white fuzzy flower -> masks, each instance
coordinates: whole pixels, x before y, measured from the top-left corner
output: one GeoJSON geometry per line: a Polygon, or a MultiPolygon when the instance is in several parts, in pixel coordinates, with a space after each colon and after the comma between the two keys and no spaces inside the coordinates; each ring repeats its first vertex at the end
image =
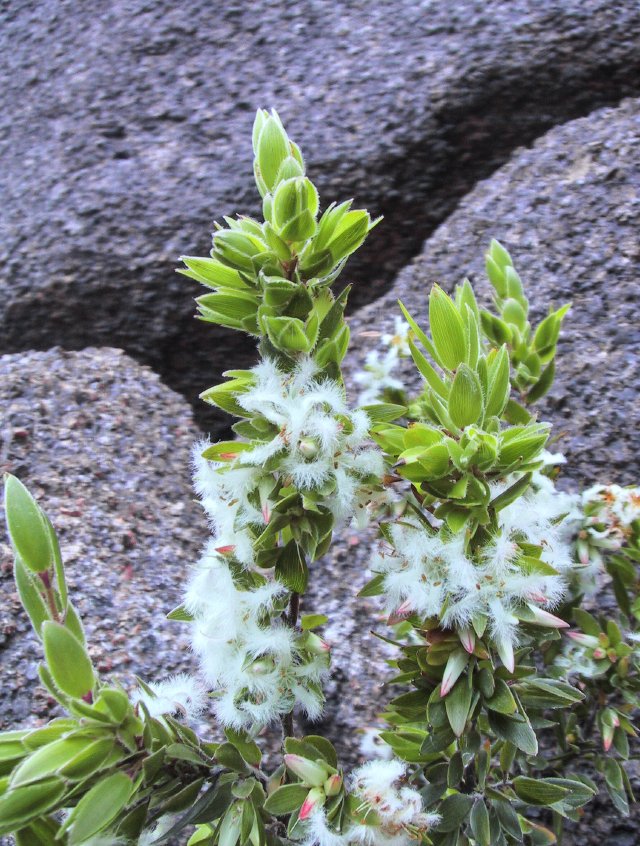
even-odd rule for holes
{"type": "Polygon", "coordinates": [[[333,482],[334,495],[327,497],[327,503],[338,521],[351,517],[356,506],[361,481],[371,475],[380,475],[383,461],[378,450],[367,445],[369,421],[363,410],[350,411],[346,405],[343,388],[336,382],[319,378],[316,366],[311,358],[303,357],[292,374],[281,371],[273,361],[266,359],[253,369],[255,379],[253,387],[238,397],[238,402],[251,414],[260,415],[277,427],[277,433],[269,440],[239,454],[233,468],[250,468],[255,473],[262,473],[262,465],[273,456],[279,456],[278,473],[289,478],[302,491],[315,489],[333,482]]]}
{"type": "Polygon", "coordinates": [[[335,832],[328,823],[323,808],[317,808],[305,824],[304,846],[352,846],[357,843],[366,846],[406,846],[441,820],[440,815],[423,811],[421,796],[418,791],[401,783],[406,773],[406,765],[396,759],[387,761],[371,761],[354,770],[349,780],[349,791],[358,803],[356,814],[363,817],[373,810],[376,815],[375,823],[356,822],[348,823],[342,833],[335,832]]]}
{"type": "Polygon", "coordinates": [[[328,670],[328,654],[314,655],[305,648],[305,641],[284,623],[281,617],[283,598],[287,591],[278,581],[268,581],[249,590],[238,587],[226,560],[211,549],[211,542],[192,574],[185,596],[185,606],[194,618],[192,626],[192,649],[199,658],[201,674],[208,688],[213,690],[213,706],[220,723],[238,728],[267,724],[291,710],[296,701],[312,720],[320,716],[324,700],[320,684],[328,670]]]}
{"type": "MultiPolygon", "coordinates": [[[[392,551],[382,553],[372,563],[372,570],[383,574],[387,610],[401,616],[416,613],[424,617],[436,617],[444,627],[460,630],[468,627],[476,617],[486,617],[489,633],[509,666],[516,642],[520,613],[542,625],[562,625],[547,612],[558,604],[566,589],[565,578],[574,568],[572,545],[577,515],[575,497],[542,488],[528,490],[526,494],[498,513],[498,531],[472,559],[465,550],[466,541],[464,531],[452,535],[445,527],[436,532],[429,532],[420,524],[405,521],[391,527],[392,551]],[[541,560],[557,572],[542,572],[525,564],[519,542],[542,547],[541,560]]],[[[492,495],[496,496],[514,481],[507,480],[493,486],[492,495]]]]}
{"type": "Polygon", "coordinates": [[[350,791],[360,803],[359,809],[363,812],[375,811],[379,821],[378,825],[360,824],[356,825],[350,830],[349,842],[358,842],[372,846],[399,846],[407,843],[414,838],[416,831],[425,831],[440,821],[440,815],[424,813],[420,793],[411,787],[399,784],[406,774],[406,765],[398,760],[379,761],[367,762],[352,773],[349,785],[350,791]]]}
{"type": "Polygon", "coordinates": [[[380,736],[381,729],[370,727],[362,729],[362,736],[359,745],[360,753],[364,758],[389,760],[393,754],[393,750],[380,736]]]}
{"type": "Polygon", "coordinates": [[[354,380],[361,388],[358,398],[359,405],[368,405],[377,402],[385,389],[404,390],[404,385],[402,381],[391,373],[396,369],[399,360],[397,348],[392,347],[383,356],[376,350],[367,353],[363,369],[354,374],[354,380]]]}
{"type": "Polygon", "coordinates": [[[158,683],[150,683],[146,686],[152,691],[152,695],[143,690],[137,691],[137,701],[143,702],[152,718],[164,715],[172,715],[177,713],[187,720],[192,720],[200,714],[205,706],[206,694],[201,684],[195,679],[187,674],[178,674],[158,683]]]}
{"type": "Polygon", "coordinates": [[[409,324],[400,317],[396,315],[394,319],[394,329],[393,333],[386,333],[382,334],[381,339],[382,343],[388,347],[397,351],[398,355],[405,357],[410,355],[409,339],[410,329],[409,324]]]}

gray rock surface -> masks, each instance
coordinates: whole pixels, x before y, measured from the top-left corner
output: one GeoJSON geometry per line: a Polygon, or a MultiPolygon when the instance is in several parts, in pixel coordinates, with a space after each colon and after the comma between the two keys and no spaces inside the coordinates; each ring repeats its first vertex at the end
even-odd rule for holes
{"type": "Polygon", "coordinates": [[[94,7],[72,0],[30,2],[4,4],[0,16],[0,157],[0,231],[1,351],[60,346],[73,350],[91,344],[117,346],[156,369],[168,383],[191,399],[226,366],[230,348],[250,360],[253,346],[241,336],[220,333],[192,321],[194,286],[172,273],[178,254],[206,252],[213,219],[225,213],[256,211],[249,135],[255,107],[275,106],[306,151],[311,176],[318,181],[325,201],[350,196],[387,217],[352,270],[355,304],[371,300],[416,251],[429,230],[442,221],[477,178],[490,174],[512,149],[555,124],[640,91],[640,7],[635,0],[543,0],[474,0],[379,3],[314,0],[289,5],[271,0],[212,4],[199,0],[186,8],[169,0],[119,0],[94,7]]]}
{"type": "Polygon", "coordinates": [[[450,290],[467,275],[473,281],[480,300],[488,306],[491,289],[484,275],[484,254],[491,238],[496,237],[509,249],[527,290],[535,319],[542,317],[551,303],[573,302],[558,347],[556,384],[541,406],[540,419],[550,419],[560,437],[556,447],[566,453],[569,462],[562,474],[580,483],[604,482],[633,483],[640,482],[640,324],[638,320],[640,293],[640,100],[627,100],[617,109],[605,109],[552,130],[528,149],[518,150],[508,164],[473,189],[450,218],[427,240],[419,257],[400,274],[389,293],[352,317],[354,349],[346,367],[351,371],[361,366],[365,350],[375,343],[370,330],[386,330],[399,312],[395,301],[401,299],[418,320],[426,320],[428,290],[435,281],[450,290]]]}
{"type": "MultiPolygon", "coordinates": [[[[3,410],[0,438],[0,470],[13,473],[28,485],[58,530],[73,599],[86,624],[90,650],[99,670],[122,680],[130,689],[134,673],[151,680],[188,669],[191,663],[184,626],[164,618],[180,601],[184,572],[195,562],[206,539],[206,524],[191,496],[189,465],[190,448],[197,435],[187,403],[163,385],[158,377],[117,350],[101,349],[70,352],[56,350],[0,356],[0,405],[3,410]]],[[[0,537],[0,589],[4,600],[0,614],[0,661],[3,679],[12,681],[0,686],[0,730],[27,720],[43,721],[50,716],[52,703],[43,689],[36,686],[41,650],[15,592],[12,573],[13,558],[2,521],[0,537]]]]}

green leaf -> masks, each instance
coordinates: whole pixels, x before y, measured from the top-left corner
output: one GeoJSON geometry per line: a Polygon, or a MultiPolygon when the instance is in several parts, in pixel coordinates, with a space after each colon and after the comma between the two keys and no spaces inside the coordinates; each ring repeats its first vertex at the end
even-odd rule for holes
{"type": "Polygon", "coordinates": [[[552,359],[545,368],[533,387],[528,392],[525,397],[526,404],[535,402],[546,394],[550,389],[553,383],[555,376],[555,359],[552,359]]]}
{"type": "Polygon", "coordinates": [[[458,681],[446,697],[445,702],[446,712],[452,729],[455,735],[459,737],[463,734],[467,721],[472,698],[471,675],[466,675],[458,681]]]}
{"type": "Polygon", "coordinates": [[[267,798],[264,807],[267,812],[277,816],[288,814],[298,809],[303,803],[309,791],[309,787],[299,784],[289,784],[279,788],[267,798]]]}
{"type": "Polygon", "coordinates": [[[20,556],[16,554],[14,564],[14,576],[20,599],[30,619],[36,634],[40,635],[41,626],[44,621],[50,619],[50,613],[35,580],[39,577],[33,575],[24,565],[20,556]]]}
{"type": "Polygon", "coordinates": [[[381,403],[363,406],[362,409],[367,415],[371,423],[375,424],[393,421],[401,417],[407,412],[407,408],[401,405],[390,403],[381,403]]]}
{"type": "Polygon", "coordinates": [[[73,781],[81,781],[91,775],[102,766],[105,761],[112,762],[113,758],[111,754],[114,750],[114,739],[109,736],[95,740],[92,744],[84,737],[84,747],[71,759],[60,768],[60,775],[73,781]]]}
{"type": "Polygon", "coordinates": [[[497,512],[511,504],[523,495],[531,483],[532,473],[527,473],[522,476],[513,484],[490,502],[490,506],[497,512]]]}
{"type": "Polygon", "coordinates": [[[85,794],[71,813],[67,820],[67,825],[72,824],[72,829],[69,835],[69,846],[76,846],[103,830],[113,821],[126,805],[130,798],[133,790],[133,784],[130,778],[122,772],[117,772],[99,781],[85,794]]]}
{"type": "Polygon", "coordinates": [[[84,647],[76,637],[64,626],[48,619],[42,625],[42,636],[46,661],[54,681],[61,691],[72,697],[80,699],[92,690],[95,683],[95,678],[92,663],[84,647]]]}
{"type": "Polygon", "coordinates": [[[277,174],[282,164],[289,154],[290,149],[288,137],[279,119],[273,114],[266,119],[259,134],[256,147],[256,158],[260,174],[268,190],[271,191],[275,186],[277,174]]]}
{"type": "Polygon", "coordinates": [[[528,804],[540,806],[549,806],[561,800],[569,794],[569,790],[565,787],[552,783],[546,779],[535,779],[523,776],[518,776],[513,781],[513,787],[516,794],[520,799],[528,804]]]}
{"type": "Polygon", "coordinates": [[[453,302],[439,286],[435,285],[432,289],[429,299],[429,319],[432,338],[439,357],[448,369],[455,370],[462,363],[467,361],[468,351],[463,320],[453,302]]]}
{"type": "Polygon", "coordinates": [[[235,743],[228,742],[220,744],[216,750],[215,755],[216,760],[224,767],[240,773],[245,774],[249,771],[243,758],[235,743]]]}
{"type": "Polygon", "coordinates": [[[194,619],[193,615],[187,610],[183,604],[181,604],[167,614],[167,619],[176,621],[187,622],[192,622],[194,619]]]}
{"type": "Polygon", "coordinates": [[[82,736],[71,736],[46,745],[29,755],[11,775],[10,783],[11,787],[16,787],[54,775],[80,752],[90,744],[90,740],[82,736]]]}
{"type": "Polygon", "coordinates": [[[325,624],[329,618],[323,614],[311,614],[307,615],[301,615],[300,624],[303,631],[311,630],[325,624]]]}
{"type": "Polygon", "coordinates": [[[528,720],[520,721],[494,711],[489,711],[488,716],[491,729],[495,732],[498,737],[511,743],[516,747],[527,754],[534,755],[538,753],[538,744],[536,735],[528,720]]]}
{"type": "Polygon", "coordinates": [[[505,345],[503,345],[498,352],[491,366],[489,373],[489,385],[487,394],[486,411],[486,416],[500,416],[504,410],[509,398],[510,388],[510,365],[509,356],[505,345]]]}
{"type": "Polygon", "coordinates": [[[241,834],[243,811],[243,802],[237,802],[229,807],[221,823],[218,835],[218,842],[219,846],[235,846],[241,834]]]}
{"type": "Polygon", "coordinates": [[[417,347],[411,337],[409,340],[409,347],[413,360],[421,374],[425,379],[430,388],[442,398],[446,399],[448,395],[448,391],[447,387],[437,373],[430,363],[417,347]]]}
{"type": "Polygon", "coordinates": [[[489,816],[486,806],[483,799],[479,797],[474,803],[470,815],[470,824],[477,846],[491,846],[491,840],[489,816]]]}
{"type": "Polygon", "coordinates": [[[455,425],[462,429],[477,422],[483,413],[483,399],[481,386],[477,374],[465,364],[461,363],[454,378],[448,400],[448,412],[455,425]]]}
{"type": "Polygon", "coordinates": [[[443,365],[439,357],[434,345],[422,329],[418,325],[412,317],[402,302],[398,299],[398,304],[405,318],[416,337],[438,365],[442,367],[443,365]]]}
{"type": "Polygon", "coordinates": [[[308,735],[303,738],[305,743],[314,747],[319,751],[321,756],[332,768],[337,768],[338,762],[337,754],[335,749],[329,740],[321,736],[315,735],[308,735]]]}
{"type": "Polygon", "coordinates": [[[246,731],[230,728],[225,728],[225,734],[228,740],[240,753],[243,759],[250,765],[255,767],[259,766],[262,758],[262,754],[259,747],[246,731]]]}
{"type": "Polygon", "coordinates": [[[181,256],[180,260],[186,264],[189,270],[185,271],[179,268],[178,272],[188,276],[211,288],[218,288],[247,289],[248,287],[237,270],[226,265],[212,258],[204,257],[181,256]]]}
{"type": "Polygon", "coordinates": [[[493,711],[506,715],[510,715],[515,713],[517,709],[517,704],[508,686],[503,679],[494,678],[495,686],[493,695],[489,698],[485,699],[485,703],[486,707],[493,711]]]}
{"type": "Polygon", "coordinates": [[[442,819],[434,829],[439,832],[452,832],[459,828],[459,827],[467,817],[474,803],[473,797],[459,793],[455,793],[445,798],[438,809],[442,819]]]}
{"type": "Polygon", "coordinates": [[[305,325],[301,319],[290,317],[272,317],[264,316],[262,322],[269,339],[276,349],[287,352],[309,352],[311,345],[305,331],[305,325]]]}
{"type": "Polygon", "coordinates": [[[382,595],[384,592],[384,582],[386,577],[385,574],[377,574],[371,578],[358,593],[357,596],[363,598],[382,595]]]}
{"type": "Polygon", "coordinates": [[[55,807],[66,791],[64,782],[58,778],[50,778],[44,780],[7,791],[0,798],[0,835],[8,834],[23,827],[55,807]]]}
{"type": "Polygon", "coordinates": [[[306,590],[309,574],[305,559],[304,553],[295,540],[290,540],[282,550],[277,560],[275,567],[275,575],[278,580],[293,592],[301,594],[306,590]]]}
{"type": "Polygon", "coordinates": [[[49,530],[43,513],[25,486],[14,476],[7,474],[5,478],[5,508],[8,531],[15,550],[26,567],[33,572],[43,572],[49,569],[54,562],[53,551],[51,544],[49,530]]]}

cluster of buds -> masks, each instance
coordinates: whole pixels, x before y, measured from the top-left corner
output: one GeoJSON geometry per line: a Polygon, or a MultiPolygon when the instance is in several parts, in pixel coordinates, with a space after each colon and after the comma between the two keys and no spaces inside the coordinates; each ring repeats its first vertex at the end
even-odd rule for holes
{"type": "MultiPolygon", "coordinates": [[[[521,280],[513,265],[511,257],[506,249],[496,240],[492,240],[485,261],[487,275],[495,291],[495,303],[498,315],[485,310],[481,312],[482,328],[486,336],[497,345],[506,344],[509,349],[512,366],[511,382],[526,405],[535,402],[547,393],[554,380],[556,347],[563,319],[570,307],[569,303],[549,313],[533,332],[528,320],[529,304],[524,292],[521,280]]],[[[518,409],[521,415],[524,410],[518,409]]]]}
{"type": "Polygon", "coordinates": [[[415,337],[427,351],[435,367],[410,338],[409,345],[414,362],[425,380],[425,388],[420,407],[424,417],[407,427],[381,424],[373,428],[373,437],[388,455],[398,476],[409,480],[424,504],[438,503],[435,517],[446,521],[454,533],[467,524],[472,534],[477,526],[489,523],[489,509],[499,510],[521,495],[531,479],[525,475],[493,502],[488,480],[535,469],[538,465],[538,457],[548,438],[550,426],[532,421],[502,429],[501,417],[510,399],[510,359],[506,344],[487,351],[482,342],[480,313],[471,287],[467,281],[456,290],[455,303],[438,285],[433,288],[429,301],[430,339],[404,309],[415,337]]]}
{"type": "Polygon", "coordinates": [[[301,821],[305,821],[317,811],[324,806],[328,799],[338,796],[343,791],[343,777],[341,773],[322,759],[311,760],[296,754],[285,754],[284,762],[289,772],[296,776],[302,786],[309,789],[297,815],[301,821]]]}
{"type": "Polygon", "coordinates": [[[319,200],[317,189],[305,174],[304,160],[297,145],[290,140],[276,112],[257,112],[253,133],[254,169],[257,186],[263,199],[264,223],[242,215],[236,219],[225,217],[226,228],[217,224],[210,258],[182,257],[187,268],[180,271],[214,290],[196,300],[203,320],[266,338],[273,349],[294,359],[299,353],[314,354],[320,366],[338,366],[347,350],[349,335],[347,326],[339,318],[344,300],[326,323],[334,299],[327,288],[340,274],[348,257],[360,246],[375,223],[366,211],[351,209],[351,201],[330,205],[318,220],[319,200]]]}

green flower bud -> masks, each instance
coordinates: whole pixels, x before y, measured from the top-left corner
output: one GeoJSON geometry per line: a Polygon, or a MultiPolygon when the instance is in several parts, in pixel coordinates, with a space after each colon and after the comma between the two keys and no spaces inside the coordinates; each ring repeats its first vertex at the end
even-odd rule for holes
{"type": "Polygon", "coordinates": [[[314,761],[296,754],[284,754],[284,760],[285,764],[289,770],[301,779],[302,783],[311,787],[321,787],[326,781],[330,774],[329,768],[324,761],[314,761]]]}
{"type": "Polygon", "coordinates": [[[258,174],[269,192],[275,187],[278,172],[285,159],[289,156],[290,146],[288,137],[276,113],[273,113],[265,120],[259,132],[256,147],[256,158],[258,174]]]}

